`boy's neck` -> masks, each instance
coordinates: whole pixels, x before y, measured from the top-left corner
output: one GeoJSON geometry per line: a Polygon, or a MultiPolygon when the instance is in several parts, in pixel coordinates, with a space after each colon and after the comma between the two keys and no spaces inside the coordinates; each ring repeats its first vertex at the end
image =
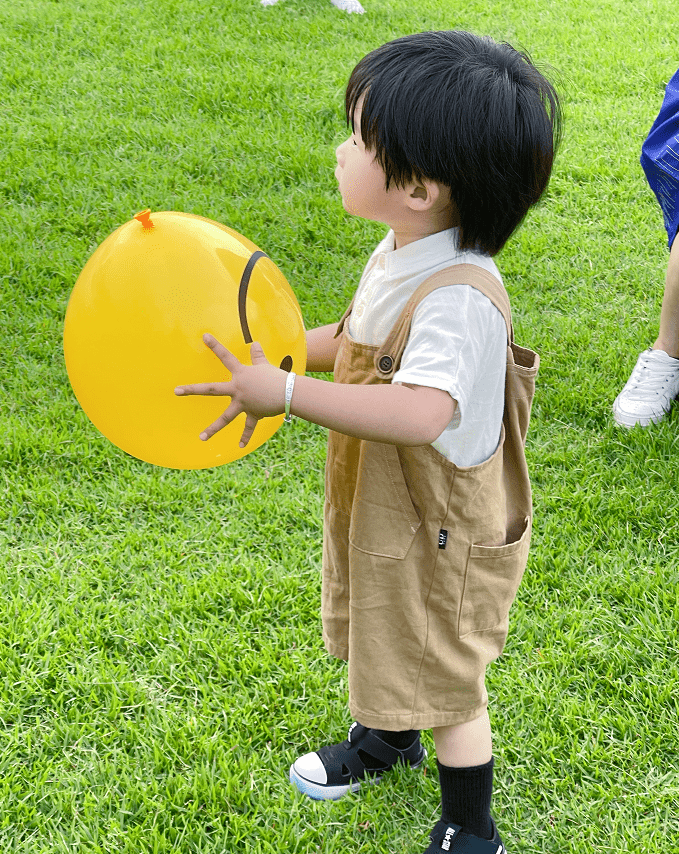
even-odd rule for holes
{"type": "Polygon", "coordinates": [[[402,248],[409,244],[441,232],[448,229],[450,226],[446,225],[445,227],[426,231],[394,231],[394,249],[397,250],[402,248]]]}
{"type": "Polygon", "coordinates": [[[448,197],[444,204],[423,212],[410,212],[410,216],[406,215],[399,223],[389,224],[394,233],[394,243],[395,249],[400,249],[409,244],[459,225],[459,215],[456,207],[448,197]]]}

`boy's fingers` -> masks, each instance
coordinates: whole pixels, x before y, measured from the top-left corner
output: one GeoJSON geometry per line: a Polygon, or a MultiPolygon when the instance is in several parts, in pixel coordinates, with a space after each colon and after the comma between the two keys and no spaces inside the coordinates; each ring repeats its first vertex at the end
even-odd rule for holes
{"type": "Polygon", "coordinates": [[[252,365],[265,364],[269,364],[268,360],[265,355],[262,347],[259,342],[255,342],[251,345],[250,352],[252,365]]]}
{"type": "Polygon", "coordinates": [[[201,432],[200,439],[205,441],[225,427],[235,418],[239,415],[242,410],[237,404],[232,403],[216,420],[201,432]]]}
{"type": "Polygon", "coordinates": [[[174,393],[179,396],[184,395],[197,395],[220,396],[230,396],[231,388],[229,383],[223,382],[219,383],[210,383],[192,384],[184,386],[175,387],[174,393]]]}
{"type": "Polygon", "coordinates": [[[245,427],[239,443],[240,448],[245,448],[253,434],[255,428],[258,422],[257,418],[251,415],[247,415],[245,427]]]}
{"type": "Polygon", "coordinates": [[[211,334],[207,333],[203,335],[203,341],[215,354],[229,371],[233,374],[233,368],[241,364],[237,358],[223,345],[215,338],[211,334]]]}

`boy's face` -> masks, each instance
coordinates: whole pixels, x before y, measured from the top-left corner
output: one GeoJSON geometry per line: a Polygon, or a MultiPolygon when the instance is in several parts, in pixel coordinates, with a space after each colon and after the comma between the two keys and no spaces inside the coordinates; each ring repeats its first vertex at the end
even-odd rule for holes
{"type": "Polygon", "coordinates": [[[354,132],[336,150],[337,165],[335,172],[344,208],[350,214],[384,223],[393,227],[393,220],[398,211],[401,191],[393,185],[387,191],[385,172],[372,153],[366,149],[360,134],[361,102],[359,101],[353,117],[354,132]]]}
{"type": "Polygon", "coordinates": [[[353,116],[355,132],[336,149],[337,166],[335,172],[344,208],[348,213],[367,219],[381,222],[393,230],[396,249],[426,236],[459,224],[459,219],[447,187],[431,181],[413,179],[404,186],[397,186],[393,181],[386,190],[386,175],[373,153],[366,149],[360,134],[361,104],[360,99],[353,116]]]}

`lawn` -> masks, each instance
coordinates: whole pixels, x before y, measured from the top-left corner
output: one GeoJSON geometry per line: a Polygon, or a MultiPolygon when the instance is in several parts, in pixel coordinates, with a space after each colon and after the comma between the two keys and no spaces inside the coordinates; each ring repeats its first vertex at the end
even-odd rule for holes
{"type": "Polygon", "coordinates": [[[438,812],[438,784],[431,743],[427,770],[395,774],[383,785],[333,804],[306,802],[288,785],[287,768],[300,753],[346,736],[346,669],[323,652],[319,617],[324,430],[297,420],[244,460],[208,471],[158,469],[125,455],[97,432],[75,401],[64,367],[61,332],[68,296],[87,258],[107,235],[144,207],[200,214],[236,228],[264,249],[282,269],[299,298],[307,328],[338,319],[383,228],[345,215],[333,181],[334,147],[344,138],[343,88],[353,66],[368,50],[398,35],[425,29],[464,28],[512,42],[549,69],[563,97],[566,130],[549,194],[498,258],[513,302],[518,341],[539,351],[542,362],[528,443],[536,515],[532,549],[505,653],[487,674],[497,762],[494,811],[510,854],[663,851],[676,836],[679,801],[678,723],[679,411],[649,430],[623,431],[612,423],[611,405],[641,350],[655,340],[667,253],[661,217],[638,163],[639,150],[676,64],[675,1],[453,2],[437,0],[365,0],[366,15],[346,15],[324,0],[286,0],[266,9],[256,0],[61,0],[0,0],[0,591],[4,607],[0,637],[0,851],[27,854],[215,854],[245,852],[420,854],[438,812]]]}

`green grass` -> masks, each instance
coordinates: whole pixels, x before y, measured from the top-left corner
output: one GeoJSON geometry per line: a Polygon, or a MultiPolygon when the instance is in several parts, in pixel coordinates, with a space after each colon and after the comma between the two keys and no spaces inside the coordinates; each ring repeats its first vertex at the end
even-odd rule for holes
{"type": "Polygon", "coordinates": [[[191,212],[219,220],[246,234],[273,257],[295,288],[308,327],[337,319],[382,227],[345,217],[332,177],[334,146],[343,138],[342,93],[350,69],[365,52],[395,36],[424,29],[459,27],[509,40],[552,68],[566,107],[566,132],[548,198],[530,217],[499,259],[514,303],[518,340],[539,350],[542,360],[529,443],[536,515],[533,545],[505,653],[488,674],[497,761],[494,809],[511,854],[610,852],[655,854],[676,836],[679,789],[678,739],[679,412],[654,429],[623,432],[612,425],[610,406],[640,351],[655,338],[667,255],[661,218],[638,164],[639,149],[676,63],[675,2],[572,2],[568,4],[365,0],[366,16],[347,16],[325,0],[286,0],[266,10],[255,0],[79,0],[0,0],[0,599],[0,851],[27,854],[286,852],[421,852],[438,810],[435,764],[333,805],[309,803],[294,794],[285,775],[297,754],[344,736],[347,723],[345,666],[326,657],[320,640],[319,579],[324,431],[298,421],[241,462],[205,472],[159,470],[126,456],[97,433],[73,399],[63,363],[61,336],[67,297],[87,257],[108,234],[143,207],[191,212]]]}

